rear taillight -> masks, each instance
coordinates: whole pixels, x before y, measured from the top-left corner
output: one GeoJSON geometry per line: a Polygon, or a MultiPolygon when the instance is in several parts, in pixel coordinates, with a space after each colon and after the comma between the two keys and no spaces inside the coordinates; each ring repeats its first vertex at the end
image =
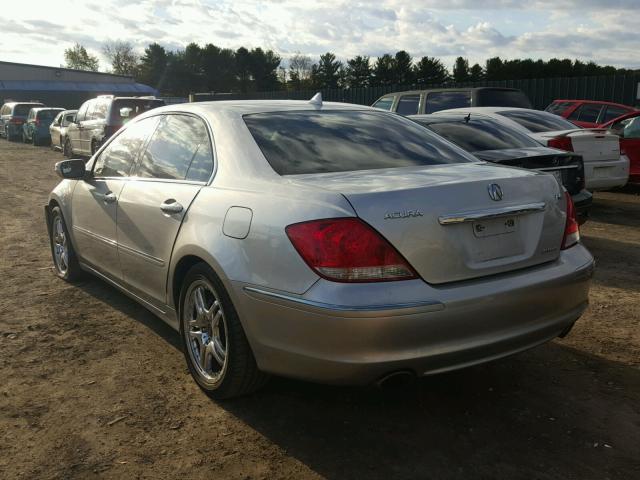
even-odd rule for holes
{"type": "Polygon", "coordinates": [[[11,118],[9,121],[10,124],[15,124],[19,125],[24,123],[25,122],[21,119],[17,118],[11,118]]]}
{"type": "Polygon", "coordinates": [[[573,147],[572,143],[571,138],[565,136],[561,137],[557,137],[550,139],[547,143],[548,147],[556,148],[561,150],[568,151],[573,151],[573,147]]]}
{"type": "Polygon", "coordinates": [[[571,197],[568,192],[565,191],[566,205],[566,220],[564,234],[561,249],[564,250],[578,243],[580,239],[579,226],[576,215],[575,207],[571,197]]]}
{"type": "Polygon", "coordinates": [[[370,226],[357,218],[333,218],[293,224],[286,227],[286,233],[296,250],[307,264],[320,276],[333,281],[342,282],[374,282],[413,279],[418,277],[407,262],[392,245],[370,226]]]}

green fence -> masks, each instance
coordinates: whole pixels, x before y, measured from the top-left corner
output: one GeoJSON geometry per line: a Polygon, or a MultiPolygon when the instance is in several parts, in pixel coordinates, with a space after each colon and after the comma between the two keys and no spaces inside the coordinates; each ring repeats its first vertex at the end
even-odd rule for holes
{"type": "MultiPolygon", "coordinates": [[[[640,104],[640,74],[634,75],[623,75],[532,79],[454,83],[443,85],[387,85],[371,87],[335,89],[320,89],[324,100],[370,105],[382,95],[392,92],[419,89],[446,87],[475,87],[484,86],[518,88],[527,94],[535,108],[543,109],[555,99],[582,99],[610,101],[634,106],[640,104]]],[[[278,91],[238,93],[197,93],[190,96],[191,101],[257,99],[309,99],[319,90],[299,90],[295,91],[282,90],[278,91]]]]}

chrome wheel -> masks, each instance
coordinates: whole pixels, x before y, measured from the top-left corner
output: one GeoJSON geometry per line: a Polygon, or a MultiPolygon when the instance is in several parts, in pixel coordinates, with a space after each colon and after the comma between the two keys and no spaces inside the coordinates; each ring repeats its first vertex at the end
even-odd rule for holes
{"type": "Polygon", "coordinates": [[[185,297],[186,301],[183,313],[183,330],[189,356],[199,376],[208,384],[217,384],[222,380],[226,371],[228,362],[227,323],[220,299],[211,284],[206,279],[200,279],[195,281],[190,285],[185,297]]]}
{"type": "Polygon", "coordinates": [[[54,256],[56,267],[63,276],[67,273],[69,266],[69,256],[68,241],[61,218],[60,216],[56,216],[53,221],[52,232],[52,236],[54,256]]]}

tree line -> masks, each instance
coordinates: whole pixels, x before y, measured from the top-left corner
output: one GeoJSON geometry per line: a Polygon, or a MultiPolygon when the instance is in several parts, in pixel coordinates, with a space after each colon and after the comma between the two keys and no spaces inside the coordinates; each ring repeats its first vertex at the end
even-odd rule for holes
{"type": "MultiPolygon", "coordinates": [[[[117,41],[104,44],[101,50],[113,73],[133,76],[137,81],[153,86],[165,95],[185,96],[192,92],[239,92],[336,88],[350,88],[385,85],[421,86],[496,80],[621,74],[633,71],[576,60],[552,58],[548,60],[488,58],[483,66],[477,63],[470,66],[466,58],[458,56],[451,71],[438,58],[426,56],[416,59],[404,50],[374,58],[359,55],[341,62],[334,53],[327,52],[315,60],[310,56],[298,53],[290,57],[286,68],[283,64],[281,56],[271,50],[239,48],[235,50],[208,44],[202,47],[192,42],[182,50],[170,51],[156,42],[147,46],[142,55],[138,55],[130,43],[117,41]]],[[[66,67],[98,72],[100,60],[79,44],[65,50],[66,67]]]]}

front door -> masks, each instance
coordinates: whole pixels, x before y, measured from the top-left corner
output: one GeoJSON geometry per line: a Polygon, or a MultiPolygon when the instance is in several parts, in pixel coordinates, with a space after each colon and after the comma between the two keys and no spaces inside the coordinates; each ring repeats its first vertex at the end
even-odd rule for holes
{"type": "Polygon", "coordinates": [[[94,161],[91,178],[79,181],[74,191],[72,199],[72,216],[73,234],[79,257],[99,271],[115,279],[121,279],[122,275],[118,256],[116,222],[118,214],[118,201],[123,188],[128,181],[132,167],[142,146],[157,124],[156,118],[150,118],[133,125],[114,138],[94,161]]]}
{"type": "Polygon", "coordinates": [[[163,116],[144,152],[139,158],[134,175],[124,188],[120,197],[117,224],[118,246],[124,281],[134,291],[147,300],[158,305],[166,304],[167,275],[174,243],[182,222],[187,214],[189,207],[201,188],[208,182],[213,170],[213,160],[211,144],[205,123],[198,116],[171,114],[163,116]]]}

